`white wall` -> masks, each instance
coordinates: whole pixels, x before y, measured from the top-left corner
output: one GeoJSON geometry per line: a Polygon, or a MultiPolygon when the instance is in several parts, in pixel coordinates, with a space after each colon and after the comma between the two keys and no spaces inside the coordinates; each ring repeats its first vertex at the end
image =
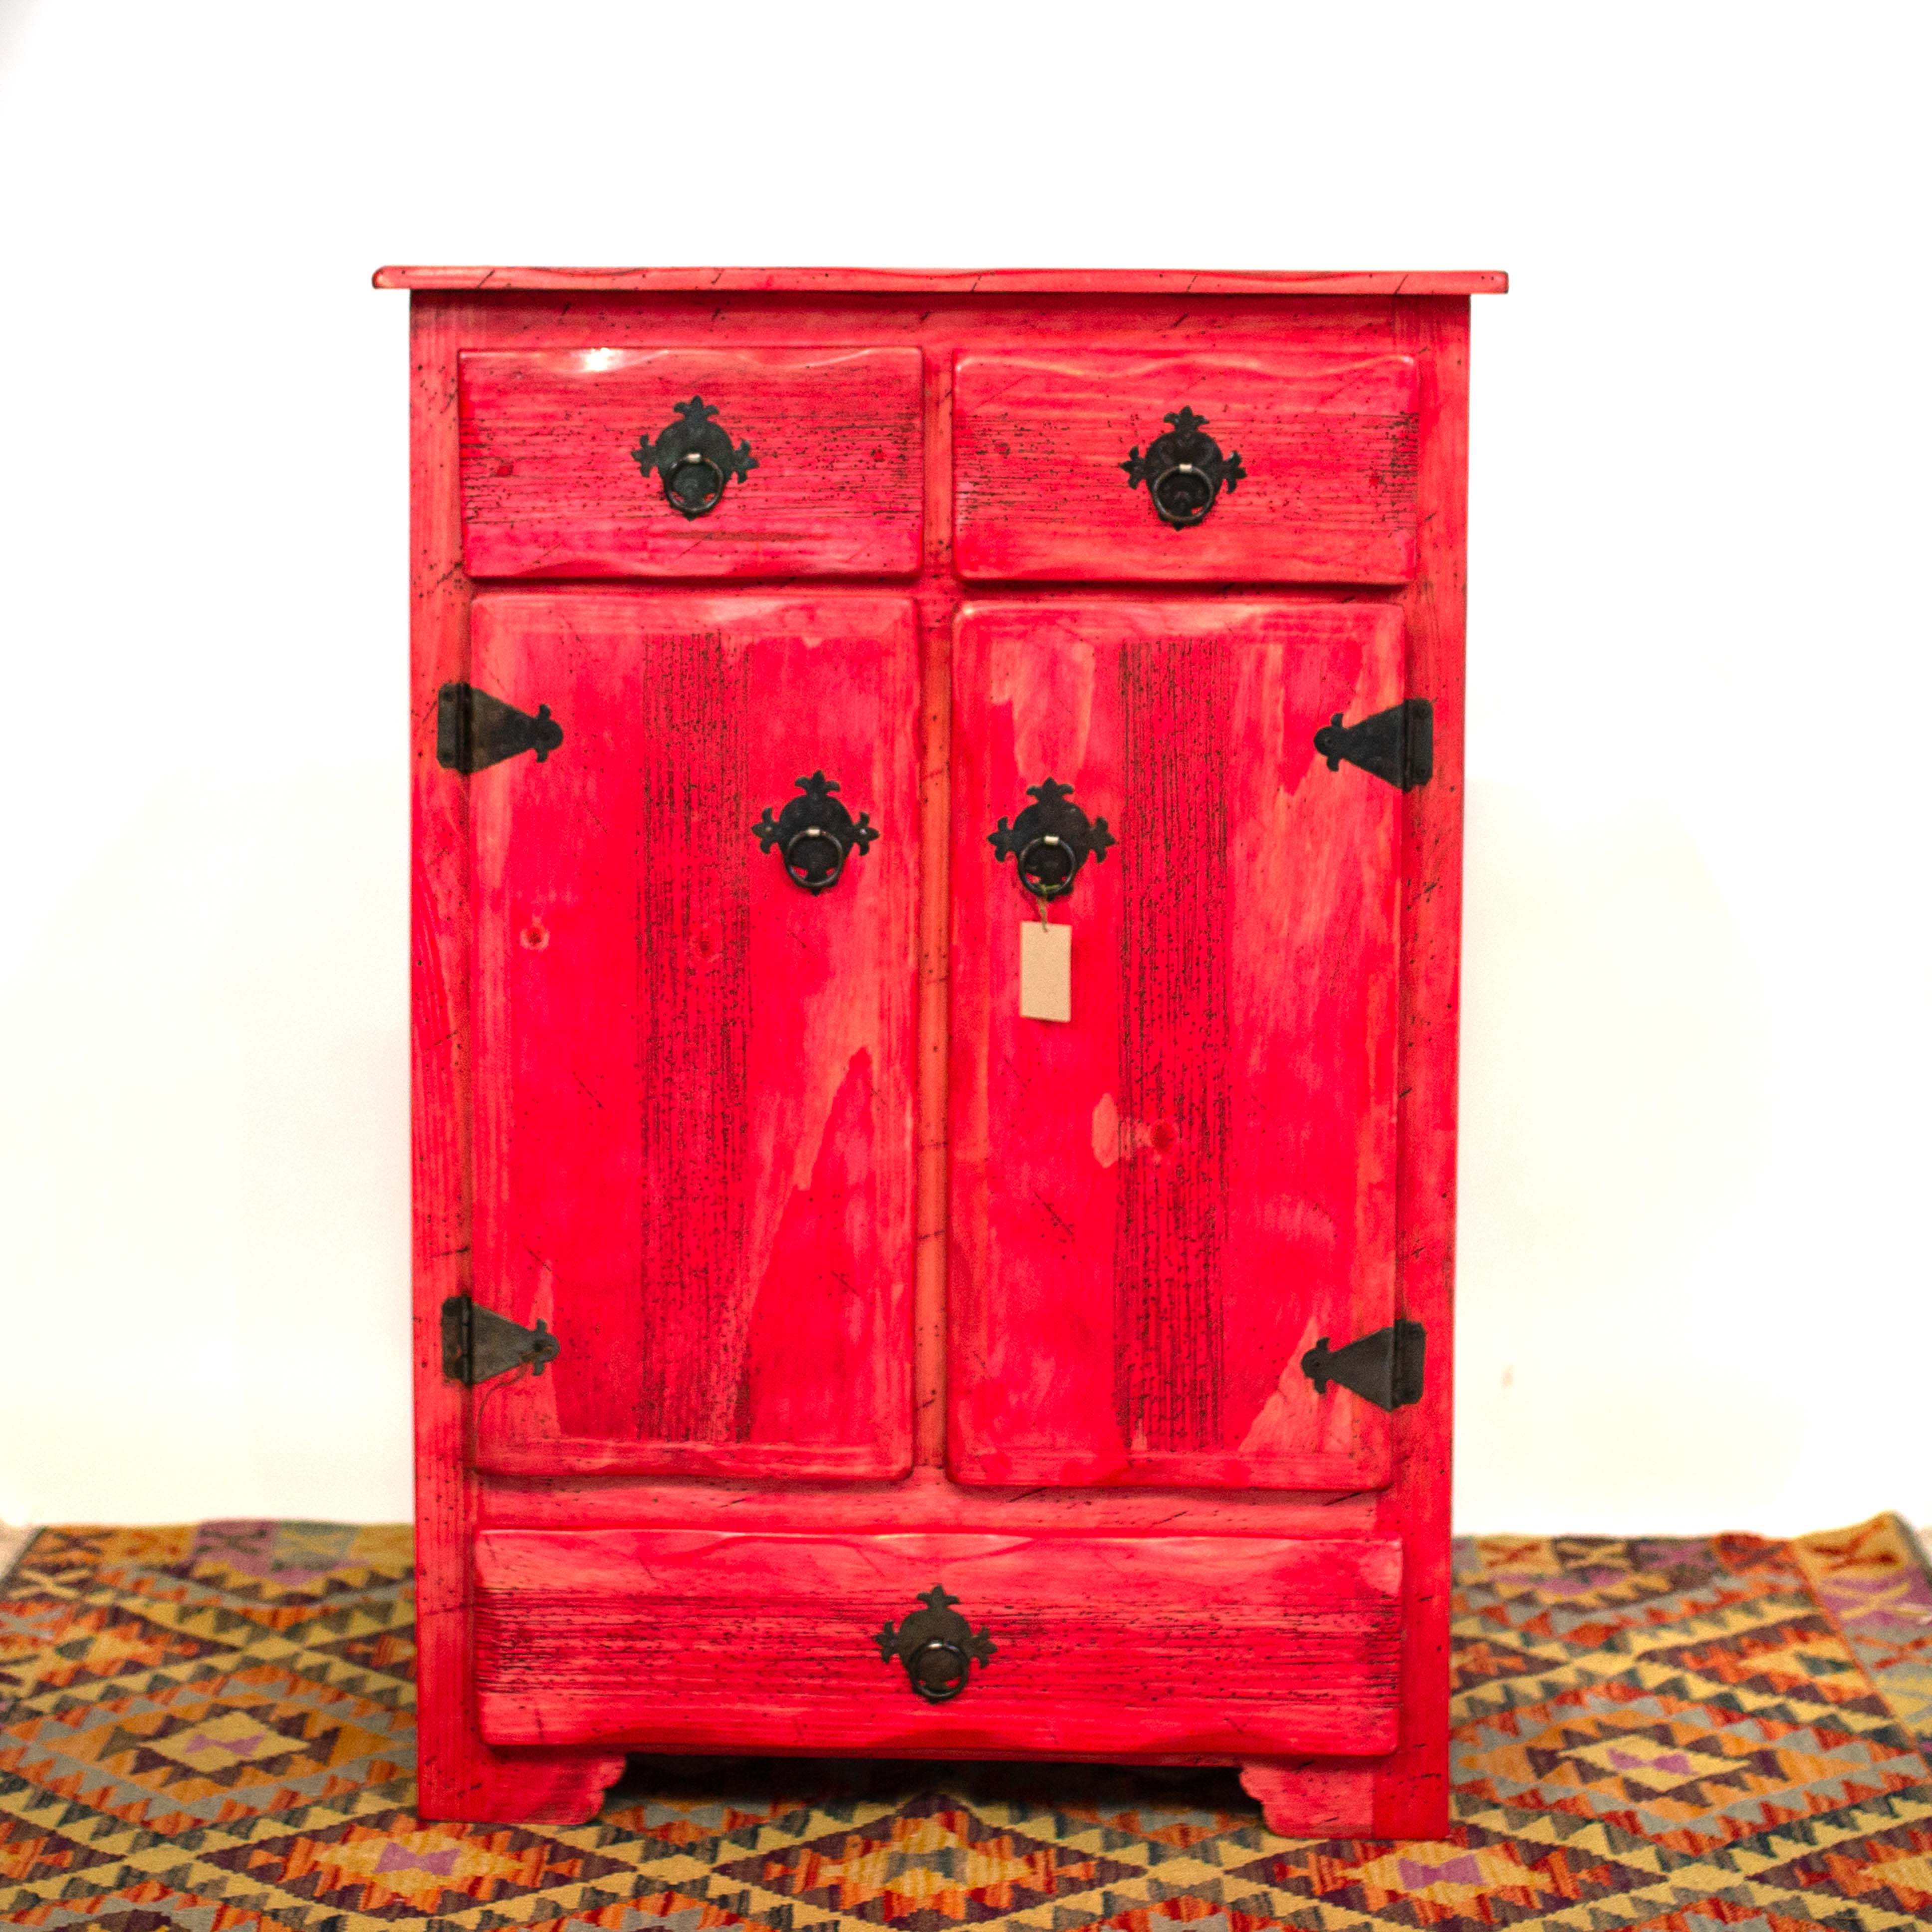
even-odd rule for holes
{"type": "Polygon", "coordinates": [[[1470,1529],[1798,1529],[1893,1507],[1932,1518],[1927,1210],[1927,316],[1922,129],[1928,16],[1919,7],[899,6],[98,4],[0,4],[0,649],[4,1286],[0,1517],[138,1521],[252,1512],[374,1520],[406,1514],[404,297],[368,289],[376,264],[398,261],[1507,267],[1516,292],[1477,303],[1459,1518],[1470,1529]]]}

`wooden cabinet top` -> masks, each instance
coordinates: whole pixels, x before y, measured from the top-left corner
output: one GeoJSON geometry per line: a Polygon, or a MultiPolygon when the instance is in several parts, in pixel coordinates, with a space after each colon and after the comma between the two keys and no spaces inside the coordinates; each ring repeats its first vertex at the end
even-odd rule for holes
{"type": "Polygon", "coordinates": [[[845,294],[849,293],[1121,296],[1193,293],[1204,296],[1462,296],[1508,292],[1508,275],[1500,271],[1209,272],[1083,269],[890,269],[857,268],[568,267],[487,266],[389,266],[375,272],[376,287],[459,292],[554,290],[845,294]]]}

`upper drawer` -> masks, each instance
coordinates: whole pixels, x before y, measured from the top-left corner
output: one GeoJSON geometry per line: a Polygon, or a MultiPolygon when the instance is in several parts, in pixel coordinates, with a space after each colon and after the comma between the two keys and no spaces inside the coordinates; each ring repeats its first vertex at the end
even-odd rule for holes
{"type": "Polygon", "coordinates": [[[482,1735],[493,1745],[619,1744],[644,1749],[1116,1756],[1380,1755],[1398,1742],[1402,1548],[1396,1540],[952,1533],[811,1534],[616,1528],[483,1532],[476,1540],[476,1682],[482,1735]]]}
{"type": "Polygon", "coordinates": [[[1064,355],[961,354],[955,367],[956,565],[967,579],[1217,580],[1395,583],[1413,576],[1416,560],[1417,364],[1411,356],[1300,351],[1236,355],[1095,350],[1064,355]]]}
{"type": "Polygon", "coordinates": [[[464,568],[476,577],[862,575],[911,574],[920,565],[922,499],[920,352],[914,348],[469,351],[459,357],[464,568]]]}

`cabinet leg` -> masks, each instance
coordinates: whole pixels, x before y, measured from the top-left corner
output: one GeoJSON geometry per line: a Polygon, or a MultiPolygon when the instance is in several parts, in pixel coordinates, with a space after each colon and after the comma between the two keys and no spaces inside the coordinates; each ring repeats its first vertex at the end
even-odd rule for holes
{"type": "Polygon", "coordinates": [[[1372,1834],[1374,1772],[1371,1766],[1327,1760],[1246,1760],[1240,1768],[1240,1780],[1244,1790],[1261,1804],[1267,1828],[1282,1838],[1318,1838],[1370,1836],[1372,1834]]]}
{"type": "Polygon", "coordinates": [[[420,1819],[478,1823],[575,1826],[589,1822],[600,1809],[606,1790],[621,1777],[626,1766],[624,1756],[546,1750],[496,1751],[475,1744],[466,1750],[439,1752],[419,1764],[417,1810],[420,1819]]]}

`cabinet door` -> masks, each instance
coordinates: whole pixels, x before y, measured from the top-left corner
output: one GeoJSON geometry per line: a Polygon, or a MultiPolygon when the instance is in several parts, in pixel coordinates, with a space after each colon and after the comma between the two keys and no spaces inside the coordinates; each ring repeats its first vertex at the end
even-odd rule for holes
{"type": "Polygon", "coordinates": [[[1364,1489],[1390,1478],[1388,1415],[1334,1382],[1318,1393],[1301,1359],[1324,1336],[1337,1350],[1393,1320],[1400,789],[1352,764],[1331,771],[1312,738],[1339,712],[1352,724],[1402,699],[1402,619],[1393,604],[1262,602],[983,604],[961,615],[955,664],[950,1443],[952,1471],[963,1482],[1024,1484],[1113,1483],[1364,1489]],[[1051,778],[1118,842],[1083,863],[1049,916],[1070,929],[1070,1019],[1022,1017],[1021,933],[1038,910],[988,837],[1051,778]]]}
{"type": "Polygon", "coordinates": [[[916,821],[915,622],[907,602],[868,596],[789,600],[610,591],[485,593],[473,608],[472,683],[529,713],[545,704],[564,735],[543,761],[520,756],[470,777],[474,923],[475,1298],[481,1306],[556,1335],[556,1360],[479,1384],[474,1406],[478,1464],[506,1472],[626,1472],[830,1477],[893,1475],[909,1465],[916,821]],[[816,892],[793,882],[784,854],[809,876],[832,856],[824,836],[770,836],[818,773],[860,834],[834,884],[816,892]]]}

